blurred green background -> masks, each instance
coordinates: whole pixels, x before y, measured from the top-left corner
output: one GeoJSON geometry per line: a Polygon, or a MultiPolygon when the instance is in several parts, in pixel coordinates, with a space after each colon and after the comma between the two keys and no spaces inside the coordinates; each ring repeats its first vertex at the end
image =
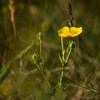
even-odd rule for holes
{"type": "MultiPolygon", "coordinates": [[[[0,0],[0,68],[2,68],[5,64],[26,47],[34,41],[34,46],[32,50],[28,52],[25,56],[14,64],[9,75],[5,79],[0,85],[0,100],[100,100],[100,45],[99,40],[100,42],[100,1],[98,0],[13,0],[15,9],[15,13],[14,15],[15,19],[16,31],[16,44],[14,41],[14,35],[13,26],[11,22],[11,13],[9,9],[9,0],[0,0]],[[53,94],[50,94],[46,84],[41,74],[37,69],[36,66],[32,65],[29,60],[30,56],[34,53],[37,53],[39,50],[39,42],[37,38],[37,32],[41,32],[43,37],[42,44],[43,65],[45,71],[45,75],[50,82],[52,87],[56,85],[59,79],[60,74],[61,70],[61,65],[58,56],[58,52],[61,52],[60,39],[57,32],[59,28],[68,25],[69,14],[68,13],[68,5],[69,1],[71,2],[74,19],[74,26],[81,27],[83,28],[83,32],[79,36],[75,38],[76,46],[72,52],[66,68],[65,69],[63,82],[62,89],[57,88],[53,94]]],[[[64,46],[67,47],[70,38],[64,40],[64,46]]]]}

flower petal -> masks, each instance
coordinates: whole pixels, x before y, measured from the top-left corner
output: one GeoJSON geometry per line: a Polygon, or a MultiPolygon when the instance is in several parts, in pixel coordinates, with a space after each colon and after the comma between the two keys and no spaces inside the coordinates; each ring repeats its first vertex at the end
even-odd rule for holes
{"type": "Polygon", "coordinates": [[[66,26],[62,28],[58,31],[58,35],[61,37],[73,37],[77,36],[83,31],[82,28],[83,27],[75,28],[77,27],[72,27],[70,28],[66,26]]]}
{"type": "Polygon", "coordinates": [[[82,28],[82,27],[77,28],[75,27],[71,27],[70,30],[70,35],[68,36],[73,37],[74,37],[78,35],[83,31],[82,28]]]}
{"type": "Polygon", "coordinates": [[[69,27],[65,27],[61,28],[58,32],[58,35],[61,37],[67,37],[69,34],[69,27]]]}

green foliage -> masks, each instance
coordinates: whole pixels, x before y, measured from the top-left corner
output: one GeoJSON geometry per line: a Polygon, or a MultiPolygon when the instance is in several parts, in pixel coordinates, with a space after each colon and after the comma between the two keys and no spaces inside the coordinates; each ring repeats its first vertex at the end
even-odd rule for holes
{"type": "Polygon", "coordinates": [[[38,64],[42,63],[42,61],[38,54],[33,54],[30,59],[31,63],[35,64],[33,65],[38,65],[38,64]]]}
{"type": "Polygon", "coordinates": [[[0,83],[7,77],[11,69],[11,68],[16,61],[22,59],[22,57],[26,55],[28,51],[29,52],[32,48],[34,43],[31,44],[18,54],[17,55],[16,57],[12,59],[4,66],[3,67],[0,71],[0,83]]]}
{"type": "Polygon", "coordinates": [[[55,99],[53,100],[65,100],[66,92],[65,94],[62,88],[57,88],[57,90],[54,96],[55,99]]]}
{"type": "Polygon", "coordinates": [[[3,80],[7,77],[11,69],[12,61],[8,62],[0,71],[0,84],[1,84],[3,80]]]}
{"type": "Polygon", "coordinates": [[[73,48],[74,42],[73,41],[69,41],[69,43],[67,49],[65,51],[65,61],[64,59],[65,64],[67,64],[71,51],[73,48]]]}
{"type": "Polygon", "coordinates": [[[59,59],[62,65],[62,66],[66,66],[68,62],[69,57],[72,49],[73,49],[74,42],[73,41],[69,41],[67,49],[66,49],[62,51],[64,53],[62,55],[64,56],[64,60],[58,52],[59,59]]]}
{"type": "Polygon", "coordinates": [[[41,36],[42,36],[40,31],[37,35],[38,40],[41,40],[41,36]]]}
{"type": "Polygon", "coordinates": [[[100,5],[100,0],[81,0],[77,2],[73,0],[69,1],[72,5],[72,11],[74,19],[73,22],[74,26],[83,26],[83,33],[75,39],[74,42],[68,40],[74,40],[70,38],[64,39],[64,48],[61,52],[61,46],[60,39],[57,33],[58,29],[63,26],[68,26],[69,19],[68,8],[68,4],[69,0],[14,0],[15,14],[14,13],[15,19],[15,24],[17,33],[16,36],[16,41],[15,41],[13,29],[11,21],[11,13],[8,7],[10,1],[2,0],[0,2],[0,100],[6,100],[10,99],[19,100],[65,100],[77,99],[82,100],[88,99],[91,100],[99,100],[100,98],[100,42],[99,44],[100,38],[100,19],[100,5]],[[4,87],[9,87],[9,83],[11,88],[13,88],[11,93],[7,97],[6,92],[10,90],[4,87]],[[29,71],[27,67],[29,67],[32,66],[32,67],[29,71]],[[72,52],[74,48],[75,52],[72,52]],[[19,53],[17,52],[22,51],[19,53]],[[62,57],[63,54],[63,59],[62,57]]]}

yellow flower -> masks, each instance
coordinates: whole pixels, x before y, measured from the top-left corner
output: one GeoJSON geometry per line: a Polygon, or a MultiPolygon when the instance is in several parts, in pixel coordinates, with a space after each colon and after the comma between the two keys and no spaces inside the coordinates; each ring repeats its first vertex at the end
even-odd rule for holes
{"type": "Polygon", "coordinates": [[[75,28],[77,27],[72,27],[70,28],[66,26],[62,28],[58,31],[58,35],[61,37],[74,37],[78,35],[83,31],[82,28],[83,27],[75,28]]]}

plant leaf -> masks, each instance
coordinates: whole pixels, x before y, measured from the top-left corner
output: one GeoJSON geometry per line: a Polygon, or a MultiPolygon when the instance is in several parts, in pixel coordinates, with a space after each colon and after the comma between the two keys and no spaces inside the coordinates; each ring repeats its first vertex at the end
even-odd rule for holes
{"type": "Polygon", "coordinates": [[[19,60],[24,56],[33,48],[34,42],[31,43],[31,44],[18,54],[15,56],[17,57],[15,57],[8,62],[8,63],[4,65],[0,71],[0,85],[6,77],[7,77],[11,70],[13,64],[18,60],[19,60]]]}

